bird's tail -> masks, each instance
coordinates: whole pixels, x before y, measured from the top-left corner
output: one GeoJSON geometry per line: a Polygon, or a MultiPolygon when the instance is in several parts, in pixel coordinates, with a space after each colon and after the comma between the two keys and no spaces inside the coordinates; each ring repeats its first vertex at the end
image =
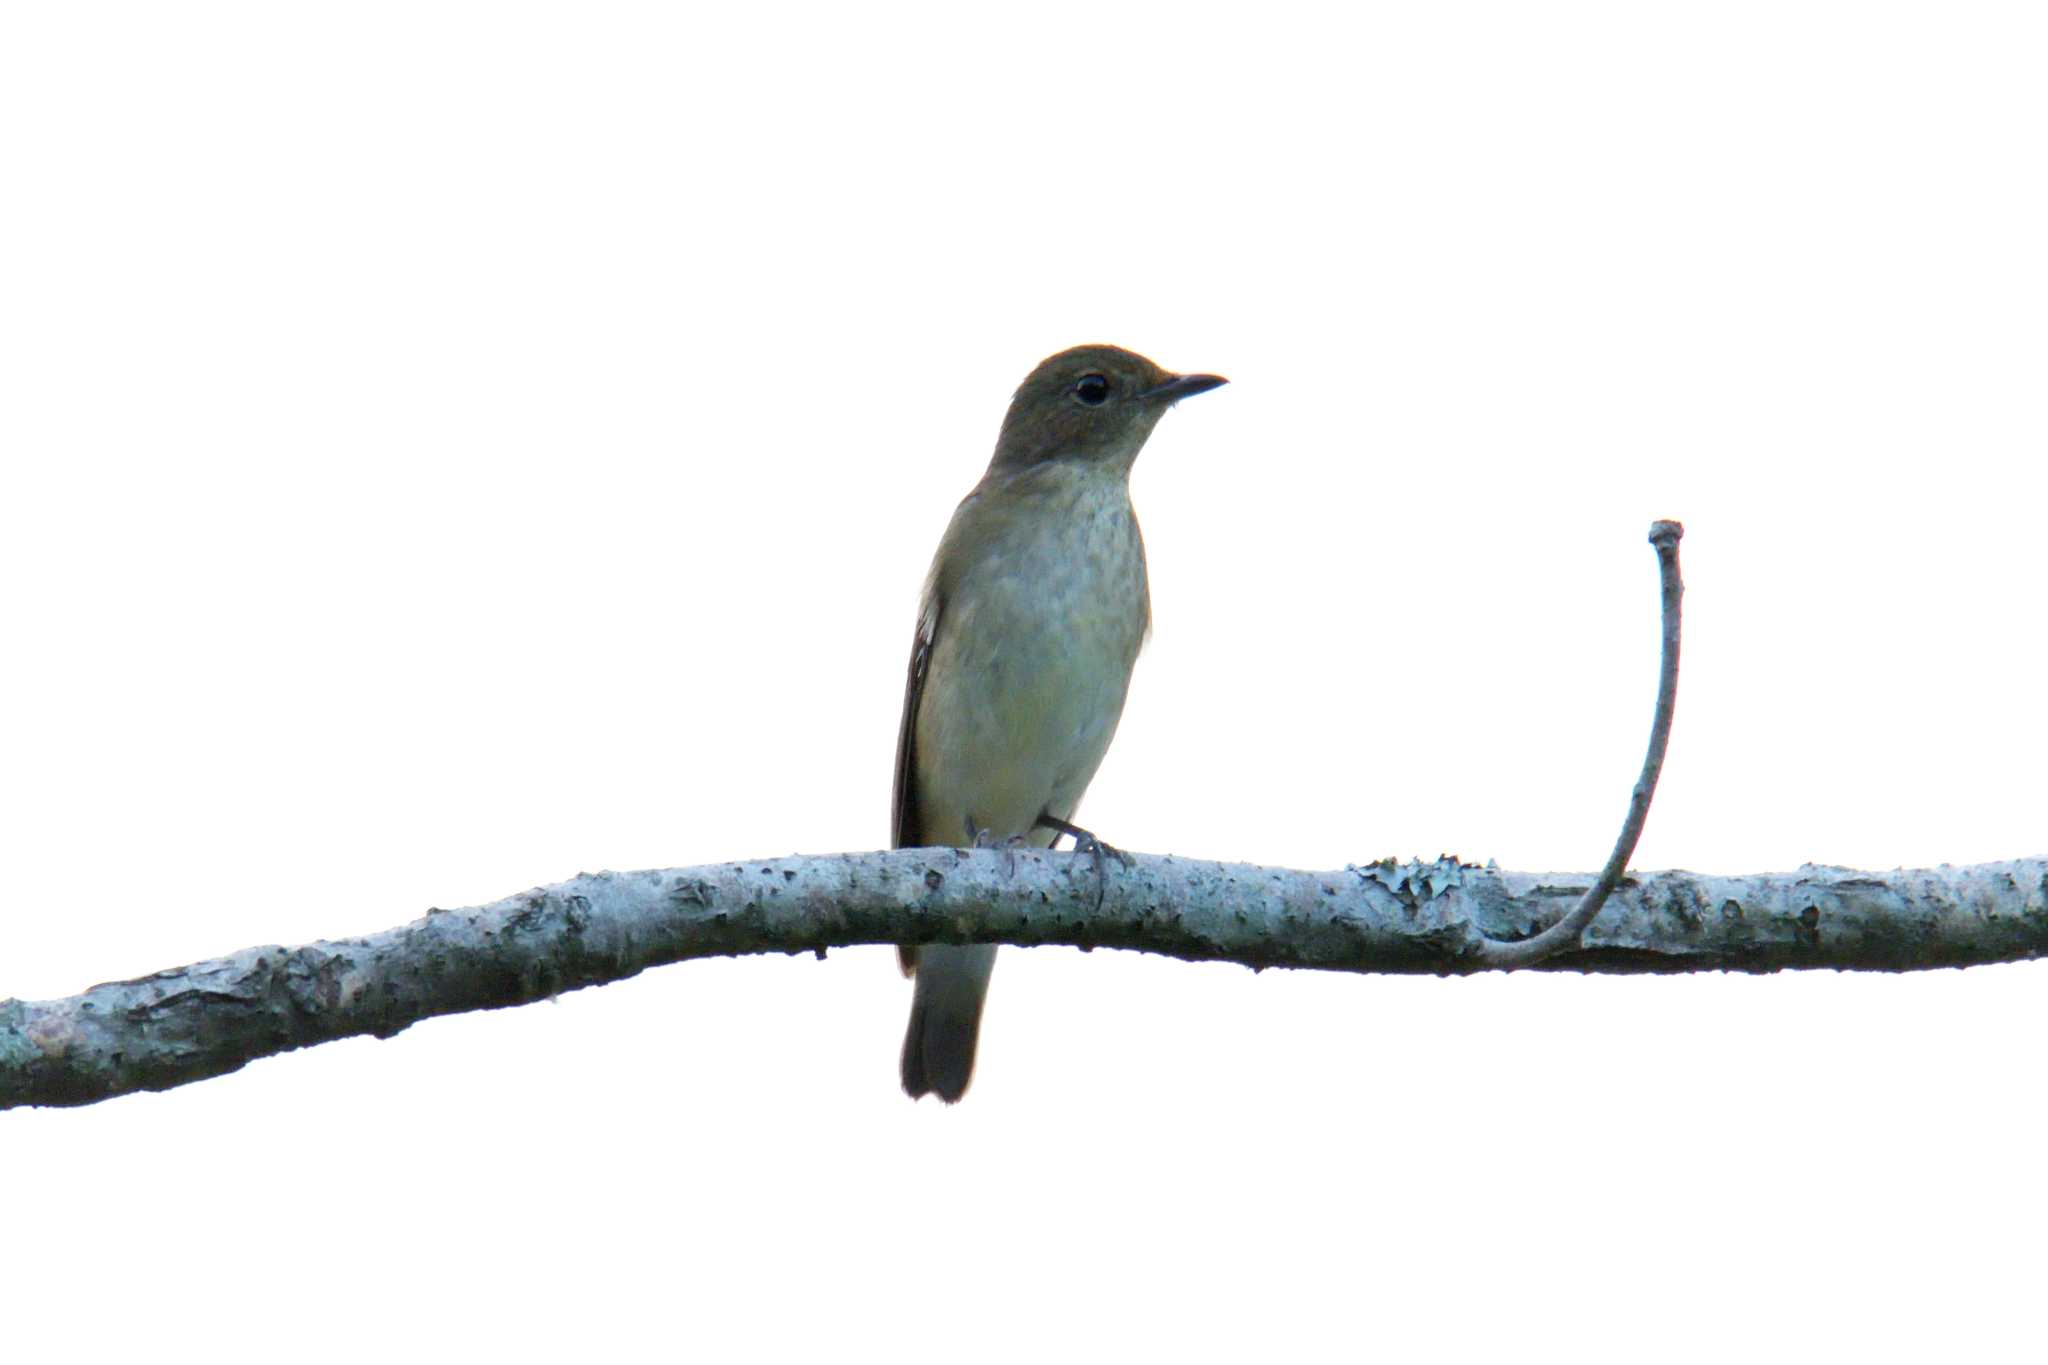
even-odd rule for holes
{"type": "Polygon", "coordinates": [[[901,1061],[902,1087],[914,1099],[933,1092],[946,1104],[960,1100],[971,1080],[982,1010],[997,951],[996,945],[926,945],[916,949],[915,990],[901,1061]]]}

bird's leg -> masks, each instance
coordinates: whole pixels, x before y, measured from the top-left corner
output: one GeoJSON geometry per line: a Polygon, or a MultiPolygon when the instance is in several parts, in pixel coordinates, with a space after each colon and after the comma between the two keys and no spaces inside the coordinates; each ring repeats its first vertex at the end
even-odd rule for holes
{"type": "Polygon", "coordinates": [[[1098,879],[1097,911],[1101,910],[1106,894],[1106,858],[1113,857],[1128,867],[1134,865],[1130,855],[1109,845],[1087,830],[1042,811],[1035,823],[1036,827],[1054,830],[1056,836],[1063,834],[1075,838],[1075,852],[1091,854],[1098,879]]]}
{"type": "Polygon", "coordinates": [[[1076,842],[1076,852],[1092,853],[1098,860],[1104,856],[1114,857],[1128,867],[1134,865],[1131,855],[1106,843],[1091,832],[1047,813],[1041,813],[1035,823],[1035,827],[1053,830],[1059,835],[1072,836],[1076,842]]]}
{"type": "Polygon", "coordinates": [[[1000,838],[987,829],[980,827],[971,815],[964,816],[964,824],[972,842],[971,846],[978,849],[1002,849],[1006,855],[1006,874],[1014,879],[1016,868],[1015,850],[1025,843],[1025,836],[1021,834],[1000,838]]]}

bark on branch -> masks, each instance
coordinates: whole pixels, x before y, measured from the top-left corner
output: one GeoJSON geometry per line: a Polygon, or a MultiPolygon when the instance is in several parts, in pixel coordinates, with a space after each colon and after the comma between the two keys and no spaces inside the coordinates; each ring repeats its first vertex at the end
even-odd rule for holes
{"type": "MultiPolygon", "coordinates": [[[[988,851],[911,849],[582,876],[473,909],[443,911],[370,937],[255,949],[46,1002],[0,1001],[0,1106],[75,1105],[228,1073],[256,1058],[350,1036],[389,1036],[434,1015],[525,1004],[683,959],[900,942],[1049,944],[1136,949],[1188,959],[1363,972],[1461,974],[1497,969],[1490,941],[1528,939],[1556,922],[1597,882],[1597,875],[1507,873],[1457,862],[1377,863],[1321,873],[1140,855],[1101,885],[1086,854],[1016,851],[988,851]]],[[[1625,879],[1578,946],[1536,962],[1532,969],[1601,972],[1812,969],[1909,970],[2038,958],[2048,951],[2048,856],[1974,866],[1877,873],[1809,866],[1794,873],[1732,878],[1669,871],[1625,879]]]]}

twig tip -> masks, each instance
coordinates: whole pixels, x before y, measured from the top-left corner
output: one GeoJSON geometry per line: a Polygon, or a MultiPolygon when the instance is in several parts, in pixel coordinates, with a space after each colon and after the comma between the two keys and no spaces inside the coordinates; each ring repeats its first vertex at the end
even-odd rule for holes
{"type": "Polygon", "coordinates": [[[1681,523],[1671,520],[1659,520],[1652,523],[1648,538],[1651,543],[1660,547],[1673,546],[1683,537],[1684,529],[1681,523]]]}

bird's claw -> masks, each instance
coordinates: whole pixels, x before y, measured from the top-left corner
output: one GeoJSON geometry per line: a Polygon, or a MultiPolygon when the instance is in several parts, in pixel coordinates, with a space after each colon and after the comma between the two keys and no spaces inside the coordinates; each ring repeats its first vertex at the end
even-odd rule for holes
{"type": "Polygon", "coordinates": [[[1106,858],[1116,858],[1127,870],[1134,865],[1134,861],[1129,854],[1108,844],[1091,834],[1084,832],[1076,836],[1075,850],[1077,854],[1086,853],[1091,855],[1097,876],[1097,894],[1094,908],[1099,914],[1106,898],[1107,873],[1106,858]]]}
{"type": "Polygon", "coordinates": [[[980,827],[970,818],[966,823],[973,847],[979,849],[1001,849],[1006,855],[1006,875],[1014,879],[1016,872],[1016,849],[1026,842],[1024,835],[1018,834],[1003,838],[995,835],[990,831],[980,827]]]}
{"type": "Polygon", "coordinates": [[[1098,913],[1105,901],[1107,878],[1107,858],[1115,858],[1127,868],[1134,866],[1134,861],[1130,855],[1108,844],[1089,831],[1047,814],[1042,814],[1037,822],[1038,826],[1071,836],[1075,841],[1075,852],[1090,854],[1097,874],[1098,887],[1095,908],[1098,913]]]}
{"type": "Polygon", "coordinates": [[[1091,852],[1099,863],[1104,856],[1116,859],[1127,869],[1135,867],[1135,861],[1132,855],[1101,840],[1092,834],[1084,833],[1076,838],[1076,852],[1091,852]]]}

